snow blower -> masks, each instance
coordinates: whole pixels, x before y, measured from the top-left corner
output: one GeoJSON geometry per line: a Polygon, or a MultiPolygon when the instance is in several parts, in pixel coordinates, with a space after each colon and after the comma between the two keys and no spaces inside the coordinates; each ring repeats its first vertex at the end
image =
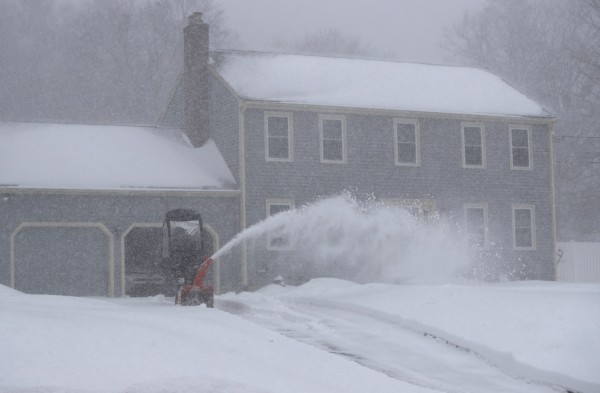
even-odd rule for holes
{"type": "Polygon", "coordinates": [[[175,294],[175,303],[182,305],[197,305],[204,304],[208,307],[213,307],[214,291],[212,286],[204,284],[204,280],[213,261],[206,253],[204,242],[204,233],[201,215],[192,209],[176,209],[167,212],[163,225],[162,254],[162,263],[165,275],[172,280],[166,280],[165,295],[175,294]]]}
{"type": "Polygon", "coordinates": [[[180,285],[176,296],[175,303],[182,305],[195,305],[206,304],[206,307],[213,308],[214,304],[214,290],[212,286],[204,284],[204,279],[209,269],[213,262],[212,258],[208,257],[200,266],[191,285],[180,285]]]}

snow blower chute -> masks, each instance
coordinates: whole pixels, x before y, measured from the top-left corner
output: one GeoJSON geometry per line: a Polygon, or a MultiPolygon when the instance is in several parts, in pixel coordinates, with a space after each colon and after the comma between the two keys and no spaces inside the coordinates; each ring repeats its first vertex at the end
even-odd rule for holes
{"type": "Polygon", "coordinates": [[[162,263],[166,276],[172,279],[168,281],[168,287],[164,289],[166,295],[175,294],[175,303],[182,305],[197,305],[204,304],[208,307],[213,307],[214,291],[212,286],[204,284],[204,280],[213,261],[206,253],[204,242],[204,233],[201,216],[198,212],[188,209],[176,209],[166,213],[163,225],[162,248],[162,263]]]}

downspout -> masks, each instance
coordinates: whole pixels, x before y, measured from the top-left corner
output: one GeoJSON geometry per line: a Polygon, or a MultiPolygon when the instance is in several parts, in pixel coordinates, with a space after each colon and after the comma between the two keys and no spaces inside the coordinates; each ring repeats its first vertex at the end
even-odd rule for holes
{"type": "MultiPolygon", "coordinates": [[[[245,167],[245,112],[246,108],[245,104],[242,100],[238,100],[239,142],[239,170],[240,192],[240,231],[246,229],[247,224],[246,201],[246,190],[245,167]]],[[[245,290],[248,286],[247,251],[247,244],[246,240],[243,240],[241,252],[241,264],[242,286],[245,290]]]]}
{"type": "Polygon", "coordinates": [[[551,192],[552,226],[552,251],[553,273],[553,280],[557,282],[557,231],[556,208],[556,189],[555,182],[554,159],[553,143],[554,133],[554,128],[556,120],[554,119],[548,124],[549,136],[548,142],[549,144],[550,160],[551,192]]]}

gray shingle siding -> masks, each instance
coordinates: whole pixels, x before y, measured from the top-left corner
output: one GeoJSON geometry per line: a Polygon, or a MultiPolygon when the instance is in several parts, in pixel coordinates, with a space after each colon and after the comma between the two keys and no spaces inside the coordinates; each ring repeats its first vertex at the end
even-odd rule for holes
{"type": "MultiPolygon", "coordinates": [[[[239,184],[239,107],[237,98],[211,73],[210,120],[210,136],[216,143],[224,159],[232,173],[237,183],[239,184]]],[[[177,87],[161,121],[159,126],[183,129],[185,129],[184,101],[183,90],[183,85],[180,81],[177,87]]]]}
{"type": "Polygon", "coordinates": [[[239,106],[237,98],[213,75],[211,79],[210,121],[210,135],[217,145],[224,159],[238,184],[240,183],[239,172],[239,106]]]}
{"type": "Polygon", "coordinates": [[[183,92],[183,83],[181,83],[181,78],[180,78],[173,94],[165,112],[162,117],[159,121],[159,126],[164,127],[181,129],[185,129],[185,120],[183,100],[184,99],[183,92]]]}
{"type": "MultiPolygon", "coordinates": [[[[318,112],[291,110],[293,118],[293,162],[266,162],[265,157],[264,114],[263,109],[248,109],[245,113],[246,198],[248,226],[265,218],[266,199],[294,199],[296,206],[312,201],[315,197],[336,194],[343,190],[355,190],[359,195],[371,193],[378,198],[435,199],[439,214],[457,218],[461,223],[464,203],[487,203],[491,246],[487,254],[502,255],[505,261],[515,261],[520,257],[527,266],[521,269],[531,271],[539,279],[553,279],[551,180],[548,125],[532,125],[533,170],[514,170],[510,168],[509,124],[520,124],[514,121],[483,121],[486,134],[486,169],[462,168],[461,120],[419,117],[420,133],[421,165],[417,167],[395,166],[393,116],[346,114],[347,138],[347,164],[324,164],[320,160],[318,112]],[[537,249],[533,251],[513,251],[512,207],[514,203],[535,205],[535,214],[537,249]]],[[[506,271],[522,268],[515,262],[515,266],[506,267],[506,271]]]]}

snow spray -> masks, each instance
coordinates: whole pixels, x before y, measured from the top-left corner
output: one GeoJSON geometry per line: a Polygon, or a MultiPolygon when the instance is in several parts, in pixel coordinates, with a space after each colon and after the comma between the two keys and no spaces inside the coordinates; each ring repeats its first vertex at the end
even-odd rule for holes
{"type": "Polygon", "coordinates": [[[269,235],[286,238],[290,245],[287,260],[291,263],[301,263],[310,264],[310,278],[327,276],[348,279],[360,282],[372,281],[395,282],[422,280],[442,280],[452,278],[469,261],[469,252],[464,239],[454,225],[438,218],[417,218],[404,208],[385,204],[371,200],[360,202],[347,191],[338,196],[319,200],[314,203],[274,215],[240,232],[211,257],[216,259],[228,253],[244,241],[251,241],[255,244],[265,244],[269,235]]]}

